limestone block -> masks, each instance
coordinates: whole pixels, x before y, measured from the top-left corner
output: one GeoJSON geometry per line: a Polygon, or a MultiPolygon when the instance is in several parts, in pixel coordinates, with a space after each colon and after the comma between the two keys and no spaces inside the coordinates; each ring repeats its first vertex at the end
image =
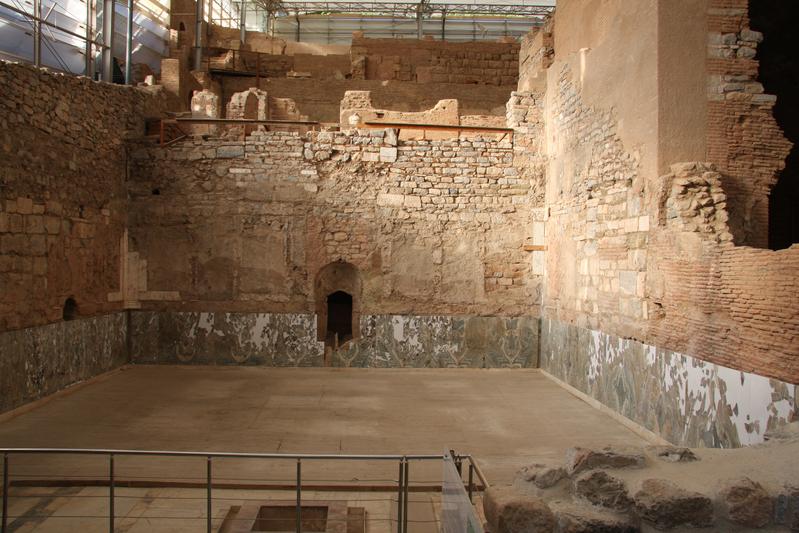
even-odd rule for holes
{"type": "Polygon", "coordinates": [[[762,485],[748,478],[744,477],[725,482],[719,494],[724,514],[731,522],[751,528],[762,528],[769,524],[771,520],[773,505],[772,499],[762,485]]]}
{"type": "Polygon", "coordinates": [[[607,447],[601,450],[594,450],[576,447],[569,449],[566,453],[566,471],[570,476],[586,470],[598,468],[640,468],[645,466],[646,462],[645,456],[639,451],[621,448],[617,448],[607,447]]]}
{"type": "Polygon", "coordinates": [[[572,486],[574,494],[581,496],[593,504],[617,510],[626,510],[633,503],[629,496],[625,483],[621,480],[614,477],[602,470],[592,470],[581,473],[573,479],[572,486]]]}
{"type": "Polygon", "coordinates": [[[584,504],[578,505],[557,501],[550,504],[551,509],[555,515],[558,533],[636,533],[640,530],[630,518],[614,512],[584,504]]]}
{"type": "Polygon", "coordinates": [[[244,156],[244,145],[232,145],[230,146],[218,146],[217,151],[216,157],[221,159],[225,159],[236,158],[244,156]]]}
{"type": "Polygon", "coordinates": [[[547,505],[541,500],[535,497],[522,495],[512,487],[506,486],[492,486],[486,491],[483,501],[484,512],[491,531],[495,533],[550,532],[554,530],[555,524],[555,517],[547,505]]]}
{"type": "Polygon", "coordinates": [[[385,162],[394,163],[397,159],[397,155],[398,151],[396,147],[380,147],[380,161],[385,162]]]}
{"type": "Polygon", "coordinates": [[[534,464],[522,468],[518,473],[518,477],[525,482],[532,483],[540,489],[545,489],[553,486],[566,477],[566,471],[562,466],[556,465],[538,464],[534,464]]]}
{"type": "Polygon", "coordinates": [[[658,479],[647,479],[642,483],[640,488],[633,497],[636,511],[642,519],[653,524],[656,529],[665,529],[680,526],[705,527],[711,526],[714,521],[712,500],[704,495],[682,489],[670,481],[658,479]]]}

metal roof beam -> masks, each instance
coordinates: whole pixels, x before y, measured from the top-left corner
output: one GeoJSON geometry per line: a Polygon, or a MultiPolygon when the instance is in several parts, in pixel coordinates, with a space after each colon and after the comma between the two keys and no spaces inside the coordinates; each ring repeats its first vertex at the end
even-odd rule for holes
{"type": "Polygon", "coordinates": [[[283,2],[281,6],[282,10],[295,14],[332,13],[352,13],[386,15],[399,15],[411,17],[421,12],[428,13],[445,12],[449,15],[472,15],[477,14],[488,15],[546,17],[554,11],[554,6],[542,5],[508,5],[486,4],[448,3],[432,3],[424,0],[420,2],[365,2],[331,1],[283,2]]]}

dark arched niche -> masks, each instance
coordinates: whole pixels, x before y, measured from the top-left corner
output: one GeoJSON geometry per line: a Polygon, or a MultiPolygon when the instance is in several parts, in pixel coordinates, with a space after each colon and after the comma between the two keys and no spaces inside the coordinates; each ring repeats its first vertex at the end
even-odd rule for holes
{"type": "Polygon", "coordinates": [[[335,333],[339,334],[339,345],[351,339],[357,339],[360,335],[359,325],[360,311],[361,281],[358,269],[352,264],[340,260],[327,265],[318,272],[315,279],[315,308],[317,316],[317,324],[318,340],[323,341],[330,346],[334,344],[335,333]],[[342,314],[350,313],[348,317],[342,314]]]}

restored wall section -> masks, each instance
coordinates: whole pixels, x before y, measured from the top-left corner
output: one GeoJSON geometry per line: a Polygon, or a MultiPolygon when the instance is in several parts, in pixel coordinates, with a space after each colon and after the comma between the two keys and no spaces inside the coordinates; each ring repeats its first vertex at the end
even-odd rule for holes
{"type": "Polygon", "coordinates": [[[519,68],[519,44],[514,42],[506,43],[476,42],[456,43],[431,40],[393,39],[374,39],[353,36],[351,50],[354,78],[359,68],[357,63],[365,61],[364,77],[368,80],[384,80],[415,81],[419,83],[445,83],[512,86],[517,83],[519,68]]]}
{"type": "MultiPolygon", "coordinates": [[[[416,112],[431,108],[441,99],[458,99],[461,113],[468,115],[502,115],[511,90],[508,86],[475,85],[438,83],[421,84],[394,81],[384,84],[377,80],[326,80],[322,83],[313,79],[275,78],[261,81],[260,87],[272,97],[281,98],[291,98],[297,103],[298,109],[312,120],[335,123],[339,121],[339,106],[346,92],[351,90],[370,91],[375,107],[397,111],[416,112]]],[[[219,75],[223,102],[228,102],[234,93],[244,91],[255,85],[255,80],[250,78],[219,75]]]]}

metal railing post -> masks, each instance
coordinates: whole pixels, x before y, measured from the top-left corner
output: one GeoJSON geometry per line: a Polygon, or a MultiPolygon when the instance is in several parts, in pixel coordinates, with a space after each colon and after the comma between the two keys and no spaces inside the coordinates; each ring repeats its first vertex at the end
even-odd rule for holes
{"type": "Polygon", "coordinates": [[[399,465],[398,484],[397,507],[397,533],[402,533],[402,518],[403,502],[404,480],[404,460],[400,458],[399,465]]]}
{"type": "Polygon", "coordinates": [[[207,460],[207,510],[206,508],[207,516],[207,533],[212,533],[212,457],[208,455],[207,460]]]}
{"type": "Polygon", "coordinates": [[[408,495],[409,489],[409,466],[410,462],[405,458],[404,465],[404,474],[403,478],[404,482],[403,514],[403,526],[402,533],[407,533],[408,523],[408,503],[409,499],[408,495]]]}
{"type": "Polygon", "coordinates": [[[115,524],[114,516],[115,512],[114,507],[114,488],[115,484],[114,473],[114,455],[112,452],[109,456],[109,532],[112,533],[114,532],[115,524]]]}
{"type": "Polygon", "coordinates": [[[297,459],[296,472],[296,533],[301,533],[301,517],[302,513],[301,504],[301,459],[297,459]]]}
{"type": "Polygon", "coordinates": [[[474,466],[470,459],[469,465],[468,476],[468,495],[470,503],[473,503],[473,484],[474,466]]]}
{"type": "Polygon", "coordinates": [[[0,524],[0,533],[8,533],[8,495],[10,483],[9,482],[9,457],[8,453],[3,453],[3,486],[2,509],[2,521],[0,524]]]}

